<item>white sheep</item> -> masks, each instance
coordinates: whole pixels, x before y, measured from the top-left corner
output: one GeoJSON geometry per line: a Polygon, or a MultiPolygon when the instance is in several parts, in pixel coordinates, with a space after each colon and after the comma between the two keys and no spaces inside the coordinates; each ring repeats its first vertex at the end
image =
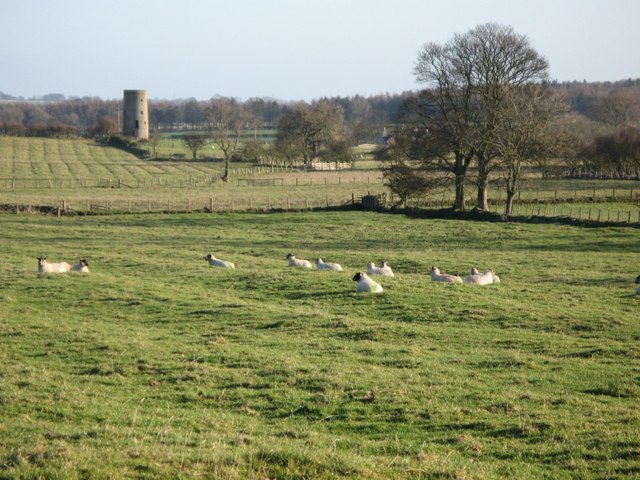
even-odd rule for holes
{"type": "Polygon", "coordinates": [[[71,271],[71,265],[65,262],[57,263],[50,263],[46,261],[46,257],[42,256],[43,257],[38,257],[38,272],[43,273],[63,273],[71,271]]]}
{"type": "Polygon", "coordinates": [[[471,270],[471,274],[464,277],[463,282],[467,284],[486,285],[496,283],[500,283],[499,277],[490,269],[480,273],[477,268],[473,267],[471,270]]]}
{"type": "Polygon", "coordinates": [[[307,260],[301,259],[297,259],[293,254],[289,253],[286,258],[288,261],[288,265],[291,267],[295,267],[312,268],[312,267],[311,263],[307,260]]]}
{"type": "Polygon", "coordinates": [[[204,259],[208,261],[210,266],[225,268],[235,269],[235,264],[229,261],[222,260],[218,259],[213,255],[212,254],[208,254],[204,259]]]}
{"type": "Polygon", "coordinates": [[[460,277],[455,275],[441,273],[438,267],[433,266],[431,270],[431,280],[437,282],[458,284],[462,284],[464,280],[460,277]]]}
{"type": "Polygon", "coordinates": [[[376,293],[382,293],[383,289],[382,285],[369,278],[367,274],[363,272],[358,272],[353,276],[353,281],[357,282],[356,287],[356,292],[361,293],[367,292],[376,293]]]}
{"type": "Polygon", "coordinates": [[[395,277],[395,276],[391,268],[385,261],[381,261],[380,265],[376,266],[373,262],[369,262],[367,266],[367,275],[378,275],[390,277],[395,277]]]}
{"type": "Polygon", "coordinates": [[[318,270],[343,271],[343,270],[340,264],[324,262],[322,258],[318,258],[314,261],[316,262],[316,266],[318,270]]]}
{"type": "Polygon", "coordinates": [[[89,265],[86,259],[82,258],[70,268],[72,272],[89,273],[89,269],[88,267],[89,265]]]}

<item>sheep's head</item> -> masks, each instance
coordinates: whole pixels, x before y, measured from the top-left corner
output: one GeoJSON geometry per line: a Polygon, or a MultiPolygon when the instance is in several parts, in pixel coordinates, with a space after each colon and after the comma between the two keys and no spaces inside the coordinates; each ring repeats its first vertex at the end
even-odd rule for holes
{"type": "Polygon", "coordinates": [[[361,279],[365,277],[365,274],[362,272],[358,272],[353,276],[352,280],[357,282],[361,280],[361,279]]]}
{"type": "Polygon", "coordinates": [[[207,254],[207,256],[203,258],[206,260],[215,260],[215,257],[211,254],[207,254]]]}
{"type": "Polygon", "coordinates": [[[81,258],[79,263],[83,266],[84,266],[88,267],[89,265],[87,260],[83,258],[82,260],[81,258]]]}
{"type": "Polygon", "coordinates": [[[289,253],[286,257],[286,259],[292,259],[296,257],[291,253],[289,253]]]}
{"type": "Polygon", "coordinates": [[[322,258],[316,258],[315,260],[316,264],[323,263],[324,263],[322,258]]]}
{"type": "Polygon", "coordinates": [[[472,275],[477,275],[479,274],[479,270],[475,267],[472,267],[471,272],[472,275]]]}
{"type": "Polygon", "coordinates": [[[42,257],[37,257],[39,265],[43,263],[45,260],[46,262],[46,257],[44,256],[40,256],[42,257]]]}

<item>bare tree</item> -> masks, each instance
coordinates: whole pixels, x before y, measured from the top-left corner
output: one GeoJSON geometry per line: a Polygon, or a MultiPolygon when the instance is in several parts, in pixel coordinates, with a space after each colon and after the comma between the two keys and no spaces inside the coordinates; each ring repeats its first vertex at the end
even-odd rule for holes
{"type": "Polygon", "coordinates": [[[476,27],[463,36],[457,37],[462,55],[460,59],[462,63],[469,62],[471,75],[469,79],[471,88],[478,93],[482,115],[479,127],[478,143],[476,153],[478,165],[478,187],[477,208],[488,210],[488,195],[490,175],[495,165],[494,161],[498,156],[498,152],[494,149],[497,126],[500,121],[500,113],[504,107],[505,98],[513,88],[541,82],[548,78],[548,62],[533,49],[525,36],[515,33],[512,27],[489,23],[476,27]]]}
{"type": "Polygon", "coordinates": [[[500,107],[496,112],[497,119],[490,149],[496,154],[506,185],[506,201],[505,214],[509,216],[512,212],[514,198],[518,190],[522,169],[525,164],[549,155],[559,154],[563,144],[554,122],[562,112],[566,111],[567,106],[559,96],[553,94],[543,85],[528,85],[521,87],[514,87],[503,90],[500,107]]]}
{"type": "Polygon", "coordinates": [[[422,124],[426,158],[437,158],[443,168],[455,175],[456,195],[455,208],[464,208],[464,185],[467,172],[472,160],[476,158],[478,170],[478,189],[477,208],[488,210],[488,193],[490,174],[497,164],[498,152],[495,147],[501,113],[504,109],[505,96],[512,88],[540,82],[547,78],[547,61],[532,48],[525,37],[514,32],[511,27],[490,23],[478,26],[464,34],[458,34],[443,46],[431,43],[424,46],[420,52],[414,72],[418,80],[430,87],[422,93],[414,111],[422,124]]]}
{"type": "Polygon", "coordinates": [[[299,103],[283,114],[278,123],[278,132],[276,138],[276,148],[286,157],[290,159],[297,157],[302,159],[305,166],[309,167],[313,159],[332,141],[343,134],[343,111],[341,107],[329,101],[321,100],[310,105],[305,103],[299,103]]]}
{"type": "Polygon", "coordinates": [[[207,110],[207,114],[210,126],[212,139],[213,143],[219,147],[223,154],[225,165],[225,170],[221,180],[226,182],[229,178],[229,165],[234,155],[241,147],[240,140],[242,131],[248,123],[248,116],[241,104],[233,99],[224,97],[217,97],[211,100],[207,110]]]}
{"type": "Polygon", "coordinates": [[[193,160],[196,161],[198,151],[208,142],[205,136],[201,134],[187,134],[182,137],[182,140],[187,149],[191,150],[193,160]]]}
{"type": "Polygon", "coordinates": [[[411,132],[416,144],[422,142],[421,154],[423,162],[435,162],[439,168],[453,175],[455,187],[454,209],[465,210],[465,196],[464,191],[467,172],[476,151],[476,134],[475,129],[478,123],[478,102],[469,80],[472,74],[472,64],[464,61],[462,57],[464,53],[458,40],[454,39],[443,46],[432,43],[425,45],[419,53],[418,59],[414,72],[418,80],[430,87],[419,94],[408,108],[415,115],[418,128],[411,132]]]}

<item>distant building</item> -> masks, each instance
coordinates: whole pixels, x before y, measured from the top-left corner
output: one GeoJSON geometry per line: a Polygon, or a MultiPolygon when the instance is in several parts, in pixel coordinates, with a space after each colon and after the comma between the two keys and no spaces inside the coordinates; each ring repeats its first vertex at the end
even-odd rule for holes
{"type": "Polygon", "coordinates": [[[134,137],[140,140],[148,140],[149,136],[149,120],[147,94],[146,90],[124,90],[123,103],[123,117],[122,134],[126,137],[134,137]]]}

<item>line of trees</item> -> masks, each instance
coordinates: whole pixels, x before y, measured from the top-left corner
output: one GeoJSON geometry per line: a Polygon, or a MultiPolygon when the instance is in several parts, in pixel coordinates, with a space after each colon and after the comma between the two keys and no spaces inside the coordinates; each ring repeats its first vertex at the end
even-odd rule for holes
{"type": "Polygon", "coordinates": [[[321,100],[310,103],[302,102],[288,105],[282,112],[275,127],[276,133],[273,145],[268,145],[256,138],[251,139],[243,138],[245,132],[258,129],[260,125],[260,119],[256,118],[252,111],[228,98],[218,97],[210,101],[205,112],[206,130],[182,135],[185,146],[192,154],[193,160],[197,159],[198,151],[208,144],[216,147],[222,154],[225,165],[223,180],[228,180],[230,162],[237,158],[258,163],[269,158],[280,163],[296,164],[301,162],[305,167],[310,167],[314,160],[319,159],[330,162],[353,162],[353,148],[357,142],[352,129],[345,125],[343,108],[335,102],[327,100],[321,100]]]}
{"type": "MultiPolygon", "coordinates": [[[[427,86],[403,104],[397,131],[385,153],[389,164],[385,171],[388,184],[403,204],[409,195],[420,194],[453,181],[455,192],[454,209],[465,209],[465,186],[472,180],[477,192],[476,208],[487,211],[490,179],[498,175],[503,178],[507,191],[506,214],[510,214],[524,166],[534,163],[543,164],[573,156],[584,156],[593,150],[592,158],[611,160],[616,166],[613,143],[595,135],[590,139],[576,135],[577,131],[571,128],[570,106],[560,91],[548,82],[548,61],[532,48],[527,38],[517,33],[510,26],[488,23],[476,27],[463,34],[458,34],[444,44],[428,43],[420,50],[414,72],[418,81],[427,86]],[[470,170],[473,166],[475,176],[470,179],[470,170]]],[[[618,104],[620,109],[607,112],[626,128],[624,138],[630,146],[639,125],[629,126],[630,122],[637,121],[640,116],[618,104]]],[[[620,133],[612,137],[621,145],[620,133]]],[[[628,154],[632,147],[624,151],[628,154]]]]}
{"type": "MultiPolygon", "coordinates": [[[[0,135],[66,136],[77,135],[93,135],[108,129],[110,134],[117,134],[121,113],[121,102],[117,100],[104,100],[93,97],[66,99],[60,95],[51,95],[35,100],[17,99],[0,92],[0,135]]],[[[215,96],[206,102],[193,99],[179,100],[150,100],[149,105],[151,129],[159,132],[176,131],[207,131],[212,129],[211,118],[211,105],[225,101],[233,109],[241,110],[248,120],[244,126],[246,130],[253,130],[259,139],[261,129],[275,129],[283,115],[304,102],[288,102],[265,98],[254,98],[243,101],[233,98],[215,96]]],[[[360,96],[323,98],[311,103],[321,102],[335,104],[342,109],[344,124],[352,130],[355,138],[361,143],[372,143],[379,139],[383,127],[394,120],[401,104],[412,92],[404,92],[399,94],[385,94],[366,97],[360,96]]]]}

